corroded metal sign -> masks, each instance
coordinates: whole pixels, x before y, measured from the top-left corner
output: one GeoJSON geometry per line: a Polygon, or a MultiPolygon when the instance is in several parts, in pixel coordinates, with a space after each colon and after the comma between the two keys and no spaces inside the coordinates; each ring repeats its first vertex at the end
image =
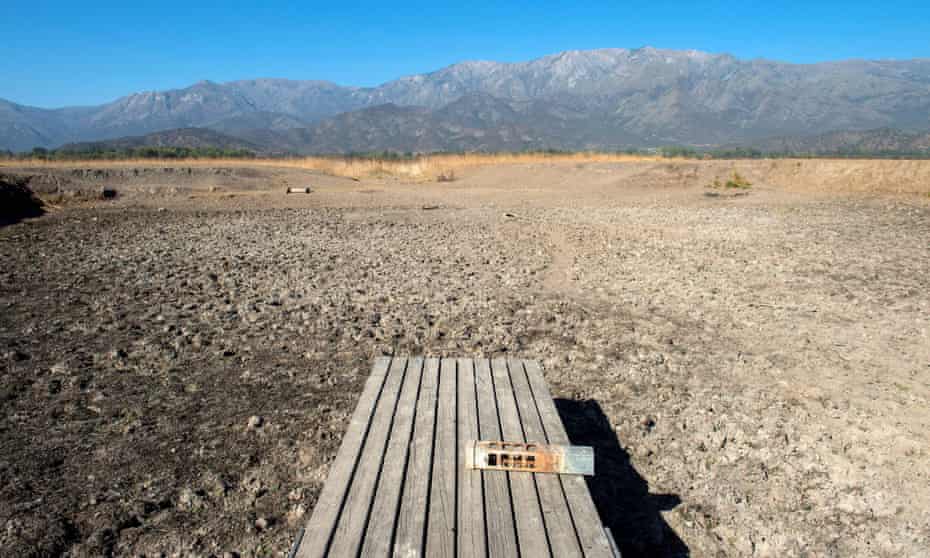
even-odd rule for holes
{"type": "Polygon", "coordinates": [[[585,446],[555,445],[500,441],[465,441],[466,468],[475,469],[585,475],[594,475],[594,455],[593,448],[585,446]]]}

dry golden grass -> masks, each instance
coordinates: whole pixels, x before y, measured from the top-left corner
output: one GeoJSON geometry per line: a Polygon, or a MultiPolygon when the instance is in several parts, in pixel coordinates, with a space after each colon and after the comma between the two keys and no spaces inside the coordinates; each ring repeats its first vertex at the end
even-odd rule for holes
{"type": "Polygon", "coordinates": [[[0,167],[31,167],[64,168],[85,167],[89,168],[185,166],[198,167],[224,167],[255,166],[309,169],[335,176],[357,178],[388,176],[417,181],[429,181],[457,175],[464,169],[492,165],[547,163],[600,163],[656,161],[662,157],[596,152],[578,152],[574,153],[515,153],[485,154],[473,153],[426,155],[408,159],[386,159],[346,157],[315,157],[275,159],[147,159],[105,160],[68,160],[58,161],[30,160],[16,160],[0,161],[0,167]]]}
{"type": "Polygon", "coordinates": [[[469,168],[528,164],[579,165],[587,163],[661,163],[661,169],[689,168],[701,173],[700,183],[705,186],[720,176],[737,172],[753,184],[776,187],[794,191],[870,192],[917,193],[929,200],[930,160],[808,159],[707,160],[592,152],[573,153],[548,153],[448,154],[426,155],[409,159],[388,159],[345,157],[315,157],[276,159],[153,159],[44,161],[40,160],[0,160],[0,168],[83,168],[87,169],[141,167],[220,167],[231,168],[254,167],[306,169],[330,175],[360,179],[375,177],[391,177],[407,182],[443,182],[465,177],[469,168]]]}

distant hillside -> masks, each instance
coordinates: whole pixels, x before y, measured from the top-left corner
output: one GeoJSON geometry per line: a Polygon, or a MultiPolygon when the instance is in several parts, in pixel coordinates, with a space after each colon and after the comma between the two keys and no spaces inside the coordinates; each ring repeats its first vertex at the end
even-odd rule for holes
{"type": "Polygon", "coordinates": [[[293,144],[304,150],[355,151],[426,149],[486,149],[543,146],[562,149],[608,149],[631,146],[748,144],[765,138],[809,136],[831,130],[866,130],[892,128],[913,132],[930,129],[930,60],[878,61],[856,60],[810,64],[791,64],[760,59],[741,60],[729,55],[644,48],[564,52],[525,62],[503,63],[484,61],[463,62],[430,73],[405,77],[371,88],[346,87],[327,82],[260,79],[224,83],[200,82],[184,89],[135,93],[100,106],[41,109],[0,100],[0,149],[19,151],[187,128],[209,128],[251,141],[277,138],[278,145],[260,144],[270,149],[293,144]]]}
{"type": "Polygon", "coordinates": [[[774,138],[752,143],[753,147],[765,153],[779,153],[812,155],[903,154],[930,154],[930,132],[910,132],[886,128],[864,131],[836,131],[807,137],[782,137],[774,138]]]}
{"type": "Polygon", "coordinates": [[[258,153],[264,151],[261,147],[245,140],[220,133],[213,130],[198,128],[184,128],[157,132],[141,136],[132,136],[102,141],[74,143],[63,145],[57,151],[78,153],[86,152],[124,151],[146,147],[197,148],[214,148],[222,150],[239,150],[250,151],[258,153]]]}
{"type": "MultiPolygon", "coordinates": [[[[67,158],[84,153],[107,157],[107,153],[119,156],[135,155],[144,156],[211,156],[221,152],[230,156],[238,152],[258,156],[368,153],[385,151],[419,153],[461,151],[506,152],[554,149],[546,139],[547,131],[521,125],[520,113],[507,104],[486,96],[467,96],[438,111],[389,104],[343,114],[308,127],[282,130],[247,130],[242,132],[248,140],[201,128],[186,128],[94,142],[68,144],[56,150],[56,154],[67,158]],[[143,148],[161,150],[145,154],[143,148]]],[[[695,149],[670,146],[661,148],[660,152],[669,156],[730,158],[800,156],[829,157],[930,157],[930,132],[911,132],[883,128],[867,131],[838,131],[811,136],[769,138],[748,144],[730,144],[707,149],[695,149]]]]}
{"type": "Polygon", "coordinates": [[[392,104],[387,104],[342,114],[319,122],[307,128],[286,130],[277,132],[259,131],[245,131],[240,134],[254,143],[271,146],[274,150],[305,154],[366,152],[389,150],[399,152],[477,151],[517,151],[547,147],[546,135],[524,123],[522,115],[516,112],[506,103],[488,96],[468,95],[438,110],[431,110],[420,107],[403,107],[392,104]]]}

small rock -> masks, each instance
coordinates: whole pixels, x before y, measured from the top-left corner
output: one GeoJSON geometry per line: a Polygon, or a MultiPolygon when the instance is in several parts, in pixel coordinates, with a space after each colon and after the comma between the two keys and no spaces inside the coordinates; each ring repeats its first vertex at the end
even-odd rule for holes
{"type": "Polygon", "coordinates": [[[178,497],[178,508],[186,510],[190,510],[198,508],[203,505],[203,495],[202,491],[190,489],[191,488],[184,488],[180,493],[178,497]]]}
{"type": "Polygon", "coordinates": [[[219,500],[226,496],[230,488],[227,482],[218,475],[214,473],[210,473],[206,475],[205,482],[205,487],[208,494],[214,499],[219,500]]]}
{"type": "Polygon", "coordinates": [[[247,423],[248,429],[252,430],[257,429],[263,426],[264,422],[263,416],[254,415],[249,418],[247,423]]]}
{"type": "Polygon", "coordinates": [[[8,358],[14,361],[20,362],[32,359],[30,355],[20,351],[13,351],[8,354],[8,358]]]}
{"type": "Polygon", "coordinates": [[[125,350],[121,349],[113,349],[107,353],[107,357],[112,360],[115,360],[125,358],[128,356],[125,350]]]}
{"type": "Polygon", "coordinates": [[[114,530],[108,527],[102,527],[92,532],[85,542],[91,549],[104,549],[110,547],[114,544],[116,538],[114,530]]]}
{"type": "Polygon", "coordinates": [[[306,446],[302,447],[298,450],[298,458],[300,463],[304,466],[309,466],[313,464],[315,460],[316,456],[316,452],[311,446],[306,446]]]}
{"type": "Polygon", "coordinates": [[[291,508],[287,515],[287,522],[291,525],[295,525],[301,522],[305,515],[307,510],[305,504],[299,503],[291,508]]]}
{"type": "Polygon", "coordinates": [[[259,531],[263,531],[269,528],[273,523],[273,519],[265,517],[259,517],[255,522],[255,526],[259,531]]]}

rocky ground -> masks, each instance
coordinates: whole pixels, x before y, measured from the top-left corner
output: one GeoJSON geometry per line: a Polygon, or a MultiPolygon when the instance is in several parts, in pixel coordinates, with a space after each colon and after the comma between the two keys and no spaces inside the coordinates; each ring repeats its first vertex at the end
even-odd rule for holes
{"type": "Polygon", "coordinates": [[[573,440],[596,446],[599,475],[589,481],[596,503],[627,556],[922,556],[930,539],[930,445],[930,200],[926,196],[828,192],[799,184],[789,192],[748,169],[753,186],[743,193],[708,189],[710,179],[731,169],[717,166],[648,164],[477,168],[453,183],[405,184],[386,179],[355,181],[275,169],[79,175],[59,170],[34,179],[55,197],[43,216],[0,227],[0,547],[9,556],[282,556],[309,517],[375,354],[481,355],[513,354],[541,360],[573,440]],[[313,194],[285,196],[283,186],[313,184],[313,194]],[[60,190],[61,180],[84,193],[72,203],[60,190]],[[115,188],[115,200],[85,194],[115,188]]]}

